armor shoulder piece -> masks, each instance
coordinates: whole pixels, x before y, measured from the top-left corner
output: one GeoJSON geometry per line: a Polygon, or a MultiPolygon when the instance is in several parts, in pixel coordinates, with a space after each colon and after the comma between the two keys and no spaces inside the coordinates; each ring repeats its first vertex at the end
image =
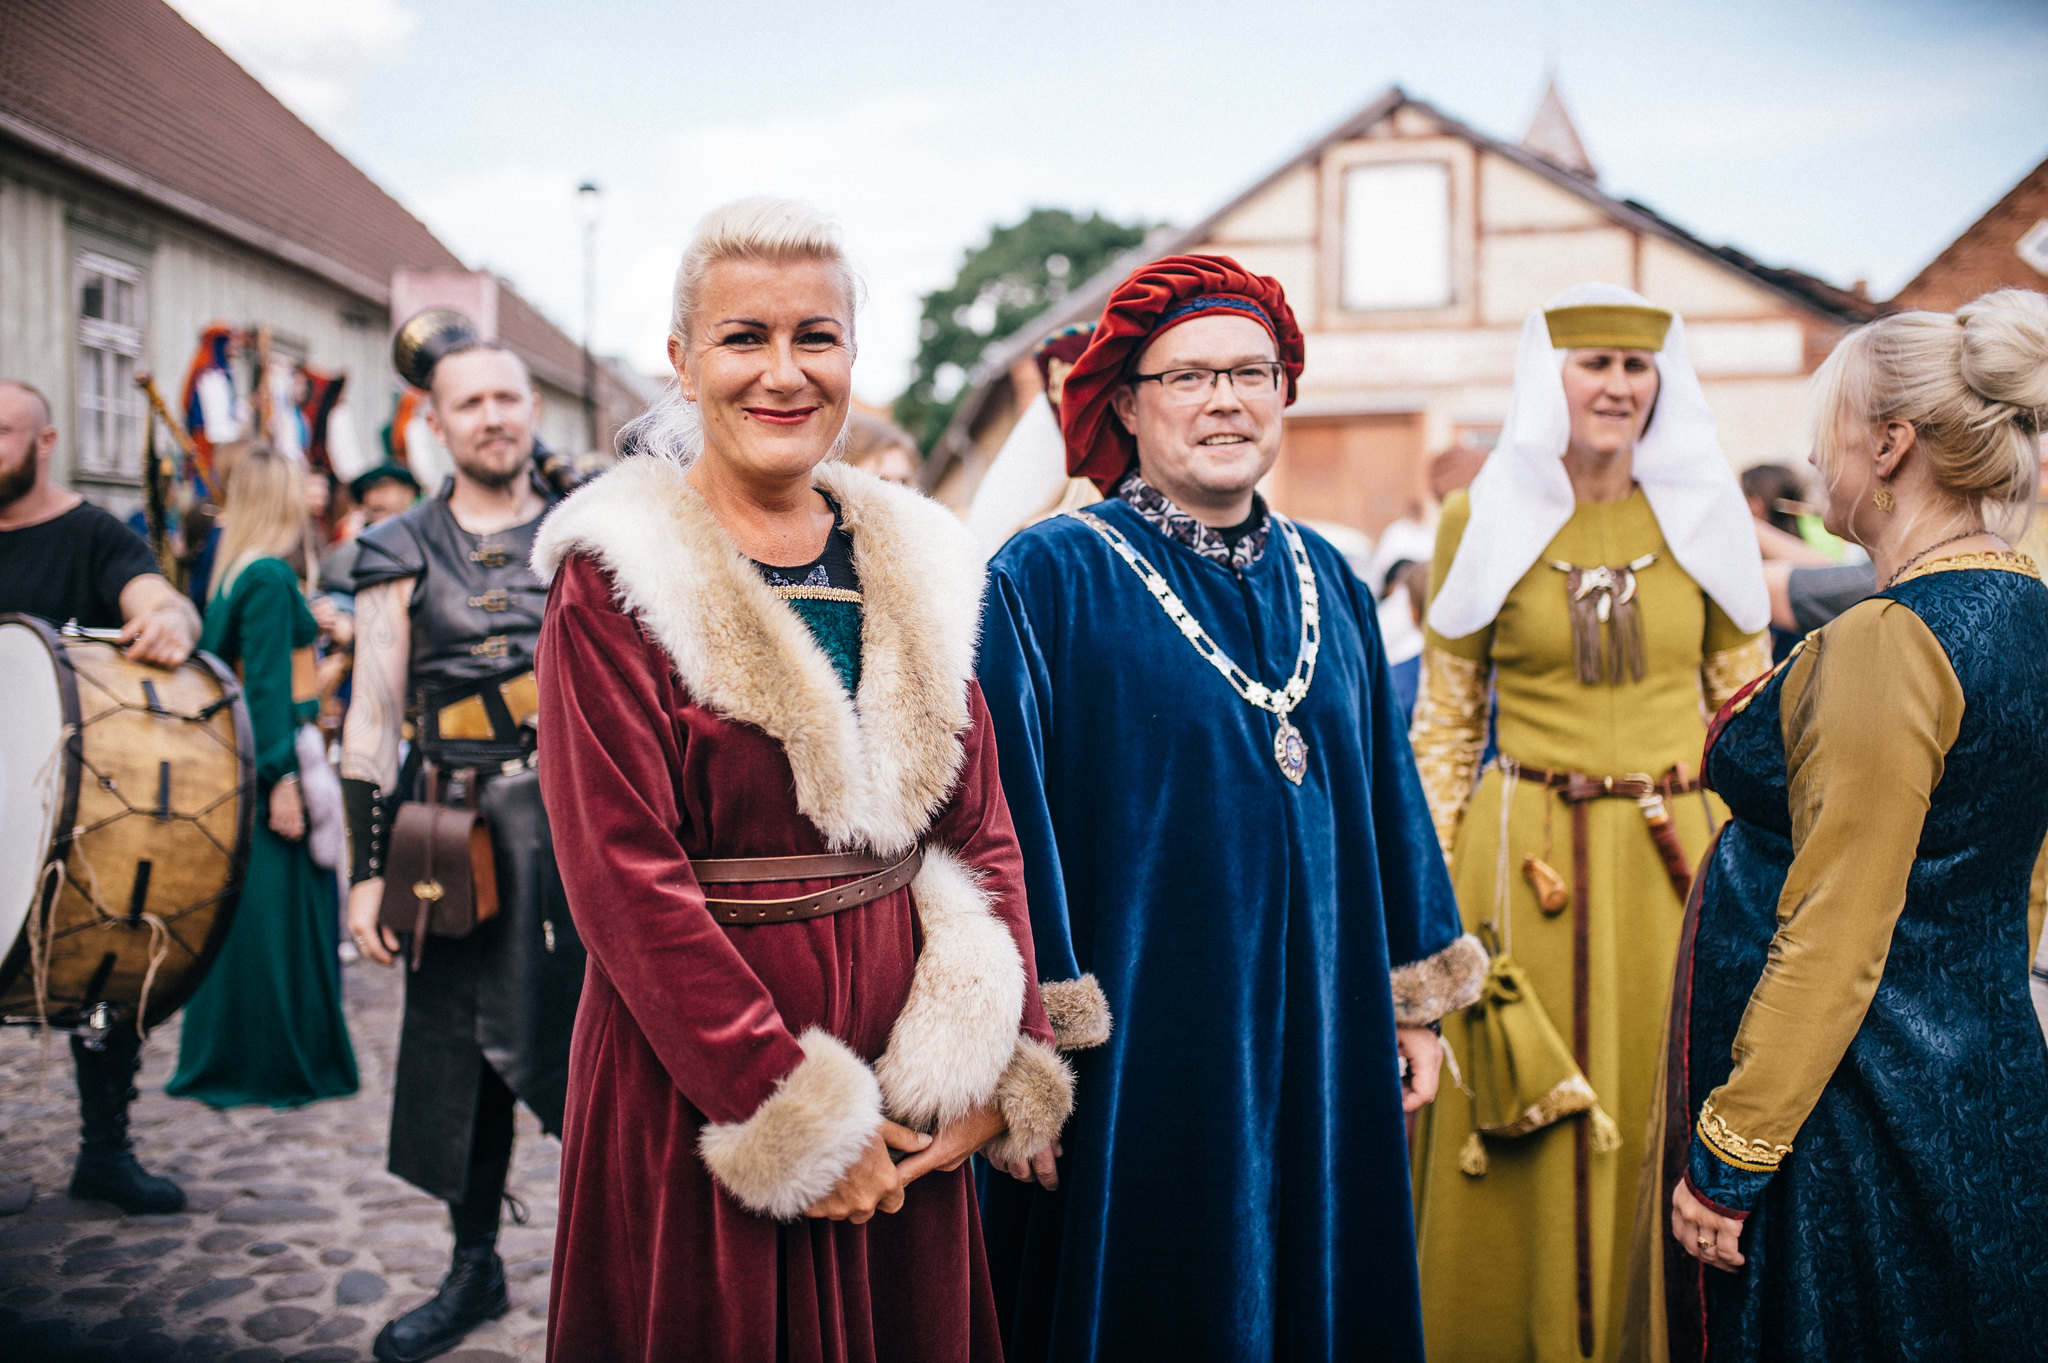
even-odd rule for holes
{"type": "Polygon", "coordinates": [[[361,533],[356,542],[358,549],[352,576],[354,590],[358,592],[385,582],[421,576],[426,568],[427,555],[422,533],[422,519],[438,506],[438,502],[430,500],[361,533]]]}

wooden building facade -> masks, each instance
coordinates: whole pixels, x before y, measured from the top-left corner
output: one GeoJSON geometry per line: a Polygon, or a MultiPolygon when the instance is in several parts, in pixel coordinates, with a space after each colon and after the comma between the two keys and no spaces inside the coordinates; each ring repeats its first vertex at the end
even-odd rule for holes
{"type": "MultiPolygon", "coordinates": [[[[347,396],[360,441],[375,442],[402,389],[389,360],[394,280],[402,271],[464,271],[463,263],[429,230],[161,0],[80,0],[60,6],[0,0],[0,263],[0,376],[28,381],[50,397],[59,434],[56,476],[108,506],[128,510],[139,497],[144,407],[132,377],[147,370],[172,405],[204,328],[217,321],[239,328],[267,327],[281,357],[348,376],[347,396]]],[[[581,347],[507,287],[498,287],[497,335],[529,363],[542,395],[542,437],[556,450],[579,451],[592,445],[581,347]]],[[[646,404],[646,382],[605,362],[595,372],[596,437],[601,442],[646,404]]]]}
{"type": "Polygon", "coordinates": [[[1297,153],[1192,228],[1156,237],[1018,335],[989,350],[954,423],[935,452],[930,481],[940,499],[963,506],[1024,403],[1038,391],[1030,350],[1046,333],[1097,313],[1109,291],[1137,261],[1180,252],[1221,253],[1281,282],[1308,336],[1300,399],[1289,412],[1283,451],[1266,488],[1276,507],[1305,519],[1350,525],[1372,536],[1397,518],[1422,514],[1444,490],[1470,480],[1505,419],[1520,328],[1526,313],[1573,283],[1598,280],[1624,285],[1685,316],[1690,347],[1733,466],[1804,459],[1805,381],[1845,328],[1874,314],[1868,300],[1795,271],[1769,268],[1730,248],[1708,245],[1643,206],[1602,193],[1554,87],[1522,144],[1509,144],[1481,133],[1396,88],[1297,153]]]}

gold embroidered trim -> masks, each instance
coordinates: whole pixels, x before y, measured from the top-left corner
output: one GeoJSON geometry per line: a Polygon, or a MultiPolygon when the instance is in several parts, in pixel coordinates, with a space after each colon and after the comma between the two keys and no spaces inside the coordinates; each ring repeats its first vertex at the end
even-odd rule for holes
{"type": "Polygon", "coordinates": [[[1732,1130],[1715,1110],[1710,1098],[1702,1107],[1696,1131],[1707,1146],[1722,1162],[1749,1172],[1773,1173],[1793,1147],[1743,1137],[1732,1130]]]}
{"type": "Polygon", "coordinates": [[[1486,1135],[1507,1138],[1522,1136],[1541,1129],[1567,1117],[1593,1109],[1597,1104],[1597,1097],[1584,1076],[1575,1072],[1560,1082],[1508,1124],[1495,1128],[1480,1128],[1486,1135]]]}
{"type": "Polygon", "coordinates": [[[1715,714],[1749,681],[1769,671],[1771,667],[1770,635],[1766,632],[1735,647],[1706,654],[1701,665],[1708,711],[1715,714]]]}
{"type": "Polygon", "coordinates": [[[1411,728],[1411,742],[1421,783],[1444,856],[1450,856],[1460,816],[1474,788],[1485,743],[1489,666],[1484,662],[1465,659],[1435,645],[1425,645],[1419,690],[1411,728]]]}
{"type": "Polygon", "coordinates": [[[2043,574],[2032,558],[2016,551],[1982,551],[1937,558],[1916,566],[1889,585],[1895,586],[1933,573],[1979,569],[2010,572],[2040,580],[2043,574]]]}
{"type": "MultiPolygon", "coordinates": [[[[1775,676],[1789,668],[1805,649],[1810,641],[1820,630],[1815,630],[1795,644],[1783,660],[1770,669],[1770,675],[1775,676]]],[[[1743,713],[1765,688],[1762,684],[1751,689],[1733,705],[1731,716],[1743,713]]]]}
{"type": "Polygon", "coordinates": [[[842,588],[796,585],[771,585],[770,591],[781,600],[836,601],[860,605],[864,599],[861,592],[842,588]]]}

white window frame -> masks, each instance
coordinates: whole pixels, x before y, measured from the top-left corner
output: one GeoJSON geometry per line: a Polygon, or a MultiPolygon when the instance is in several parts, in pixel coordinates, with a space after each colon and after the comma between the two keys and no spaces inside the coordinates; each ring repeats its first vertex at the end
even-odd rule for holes
{"type": "Polygon", "coordinates": [[[1476,323],[1478,298],[1476,212],[1477,149],[1464,139],[1419,126],[1398,128],[1393,135],[1361,138],[1332,147],[1324,155],[1320,164],[1318,328],[1331,331],[1391,330],[1469,326],[1476,323]],[[1355,169],[1418,162],[1440,163],[1447,169],[1449,296],[1438,305],[1362,308],[1347,307],[1344,287],[1347,175],[1355,169]]]}
{"type": "Polygon", "coordinates": [[[143,366],[148,300],[146,268],[84,246],[74,249],[71,305],[78,324],[74,361],[74,427],[71,434],[72,476],[89,481],[131,484],[140,483],[147,402],[131,379],[143,366]],[[88,280],[94,276],[129,285],[134,302],[133,316],[128,322],[84,316],[83,295],[88,280]],[[98,395],[88,393],[87,365],[98,367],[101,382],[98,395]]]}
{"type": "Polygon", "coordinates": [[[1339,303],[1348,312],[1384,312],[1444,308],[1455,302],[1455,264],[1453,256],[1452,168],[1447,162],[1429,157],[1410,160],[1371,162],[1345,167],[1341,182],[1344,192],[1339,303]],[[1400,177],[1402,183],[1387,185],[1415,201],[1403,206],[1435,214],[1433,220],[1417,226],[1434,232],[1434,240],[1424,241],[1420,233],[1376,217],[1364,191],[1371,177],[1400,177]],[[1387,244],[1400,247],[1405,268],[1378,281],[1395,287],[1368,290],[1364,281],[1376,273],[1367,268],[1377,262],[1361,258],[1374,247],[1371,237],[1389,237],[1387,244]],[[1412,288],[1418,281],[1407,278],[1417,267],[1428,271],[1434,291],[1412,288]],[[1413,290],[1407,297],[1400,292],[1405,284],[1413,290]]]}

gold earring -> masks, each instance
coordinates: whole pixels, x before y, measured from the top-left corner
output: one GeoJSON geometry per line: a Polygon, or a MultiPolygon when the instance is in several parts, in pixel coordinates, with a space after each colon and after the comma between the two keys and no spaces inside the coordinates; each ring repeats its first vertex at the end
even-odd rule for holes
{"type": "Polygon", "coordinates": [[[1896,503],[1894,495],[1888,487],[1881,485],[1873,494],[1873,503],[1879,511],[1889,514],[1895,510],[1896,503]]]}

